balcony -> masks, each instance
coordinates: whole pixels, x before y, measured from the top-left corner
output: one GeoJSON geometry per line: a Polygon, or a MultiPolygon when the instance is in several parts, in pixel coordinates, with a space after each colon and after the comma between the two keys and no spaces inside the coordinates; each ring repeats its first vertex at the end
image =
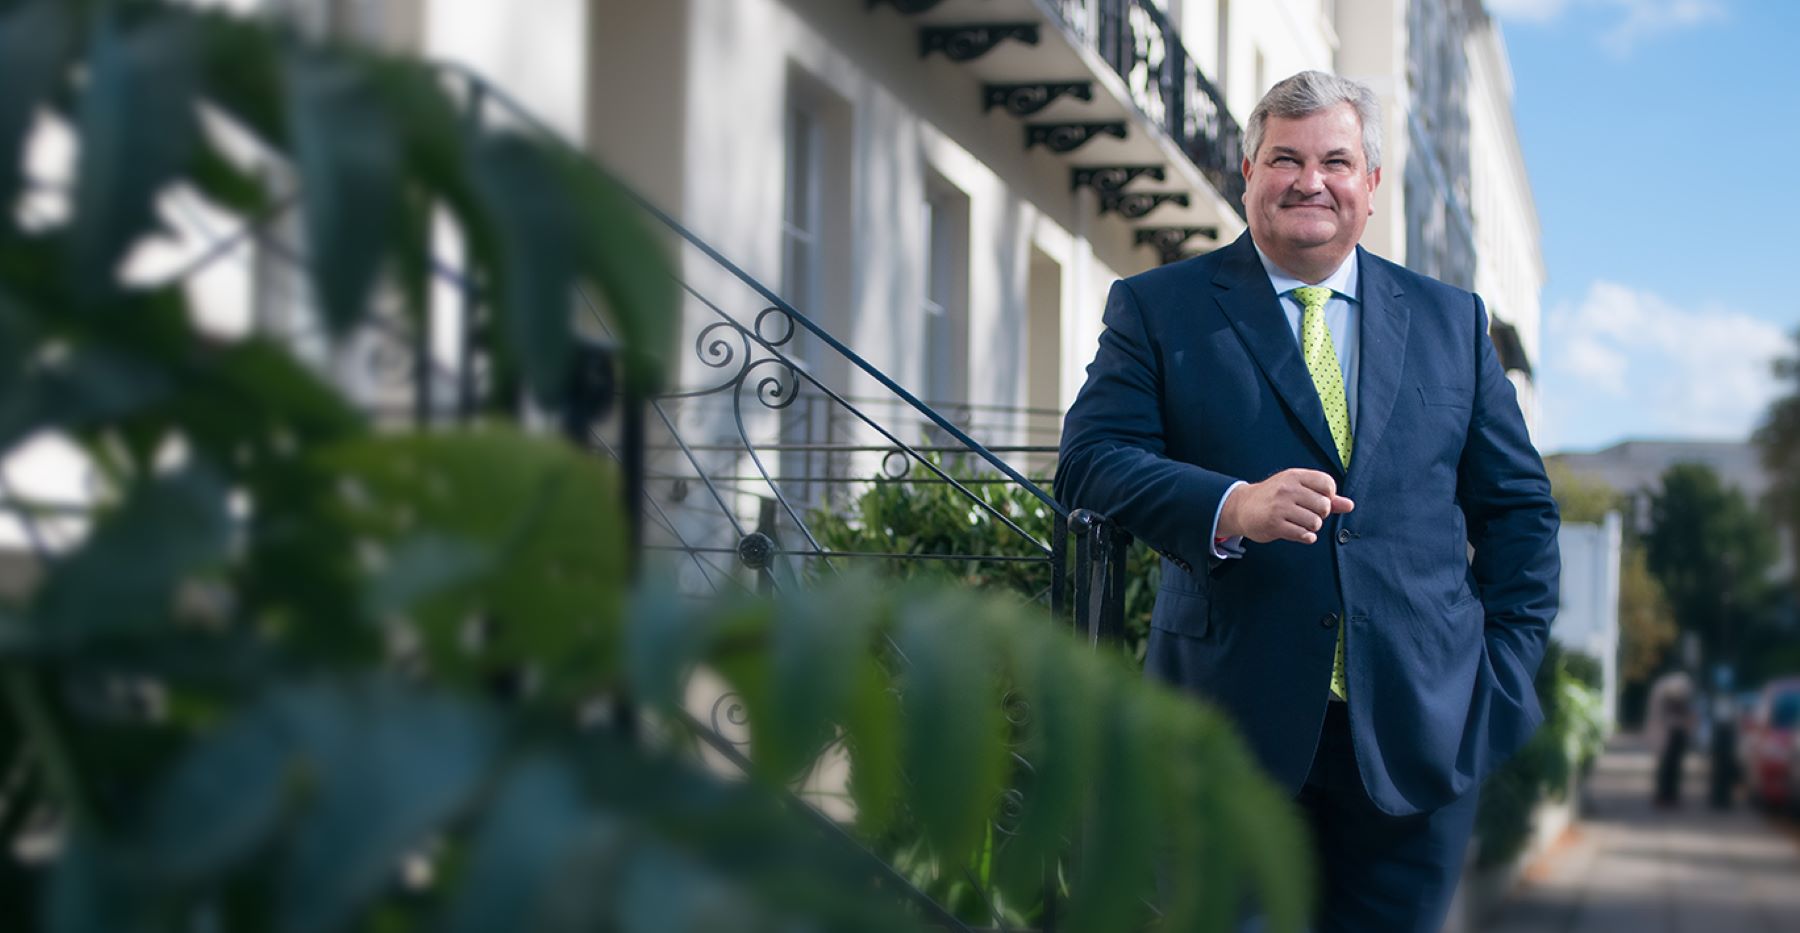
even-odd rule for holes
{"type": "Polygon", "coordinates": [[[1068,163],[1071,189],[1092,188],[1098,211],[1130,226],[1136,244],[1155,250],[1164,263],[1209,249],[1243,230],[1242,134],[1219,93],[1185,50],[1173,25],[1150,0],[867,0],[872,17],[900,18],[917,29],[919,55],[926,60],[944,58],[968,69],[982,83],[980,108],[1007,112],[1021,120],[1021,144],[1068,163]]]}

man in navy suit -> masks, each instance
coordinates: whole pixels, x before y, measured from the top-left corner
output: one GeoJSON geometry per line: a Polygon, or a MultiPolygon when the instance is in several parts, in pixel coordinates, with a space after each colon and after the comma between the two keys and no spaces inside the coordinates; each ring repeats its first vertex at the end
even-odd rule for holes
{"type": "Polygon", "coordinates": [[[1357,247],[1380,176],[1380,106],[1366,86],[1310,71],[1273,87],[1252,113],[1246,135],[1247,234],[1217,251],[1127,278],[1111,288],[1097,354],[1065,423],[1055,487],[1067,506],[1093,509],[1120,523],[1165,557],[1146,658],[1147,674],[1199,694],[1227,711],[1271,777],[1288,787],[1311,828],[1322,888],[1314,925],[1322,930],[1436,933],[1444,920],[1469,843],[1481,779],[1525,742],[1542,719],[1532,685],[1557,606],[1559,520],[1549,484],[1488,334],[1480,298],[1379,258],[1357,247]]]}

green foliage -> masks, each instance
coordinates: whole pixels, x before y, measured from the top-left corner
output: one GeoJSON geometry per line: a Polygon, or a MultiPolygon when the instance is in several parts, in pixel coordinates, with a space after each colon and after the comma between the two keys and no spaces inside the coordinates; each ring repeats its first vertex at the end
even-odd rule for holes
{"type": "MultiPolygon", "coordinates": [[[[1768,500],[1777,523],[1785,529],[1794,553],[1800,553],[1800,329],[1796,329],[1791,354],[1774,363],[1775,377],[1787,387],[1786,393],[1774,400],[1752,440],[1760,449],[1764,468],[1772,480],[1768,500]]],[[[1793,580],[1796,597],[1800,599],[1800,574],[1793,580]]]]}
{"type": "MultiPolygon", "coordinates": [[[[1053,574],[1049,562],[934,560],[931,555],[1002,557],[1042,557],[1042,552],[951,484],[911,478],[893,479],[878,476],[842,511],[823,509],[808,515],[808,527],[824,548],[839,552],[920,555],[911,559],[869,559],[879,574],[894,580],[928,579],[988,590],[1011,591],[1048,606],[1053,574]]],[[[1124,601],[1124,652],[1141,662],[1148,635],[1148,625],[1161,575],[1161,558],[1139,541],[1128,549],[1124,601]]],[[[982,500],[1037,541],[1049,544],[1055,528],[1052,510],[1017,483],[992,483],[993,474],[946,470],[982,500]]]]}
{"type": "Polygon", "coordinates": [[[1645,540],[1647,567],[1661,584],[1680,628],[1699,635],[1706,664],[1742,662],[1743,635],[1759,620],[1759,611],[1767,602],[1767,578],[1775,558],[1774,530],[1765,517],[1753,508],[1739,491],[1725,487],[1711,468],[1696,464],[1678,464],[1664,473],[1661,490],[1651,498],[1652,527],[1645,540]]]}
{"type": "Polygon", "coordinates": [[[28,822],[61,844],[41,865],[0,860],[0,896],[9,924],[52,931],[433,929],[886,930],[918,925],[892,886],[871,893],[872,865],[798,815],[787,787],[842,746],[860,835],[871,840],[918,826],[919,871],[988,880],[1010,904],[1030,904],[1049,877],[1066,899],[1066,929],[1119,929],[1145,921],[1155,857],[1186,884],[1165,911],[1171,929],[1227,929],[1245,895],[1266,906],[1278,930],[1299,928],[1309,888],[1300,826],[1221,719],[1060,634],[1017,600],[850,582],[822,593],[694,605],[653,586],[630,594],[621,485],[611,467],[566,444],[495,425],[422,433],[381,433],[279,345],[202,336],[181,289],[130,286],[116,262],[154,228],[158,190],[185,181],[225,209],[254,214],[276,203],[213,146],[195,116],[200,104],[297,162],[313,290],[334,336],[366,324],[371,291],[391,277],[421,315],[429,209],[443,205],[470,245],[477,280],[494,283],[497,367],[554,408],[569,361],[571,289],[592,285],[613,317],[628,380],[653,385],[677,318],[670,269],[615,184],[549,138],[489,134],[459,120],[432,73],[405,61],[303,45],[251,23],[183,6],[29,0],[0,8],[0,195],[20,191],[19,142],[30,113],[47,112],[77,126],[81,152],[70,222],[31,230],[0,214],[0,456],[44,434],[73,440],[102,472],[90,529],[44,562],[41,584],[0,606],[0,762],[10,778],[0,817],[8,844],[28,822]],[[683,699],[701,669],[730,682],[748,713],[753,770],[743,781],[715,774],[692,756],[683,699]],[[1017,824],[992,829],[1005,788],[1024,789],[1017,824]]]}
{"type": "Polygon", "coordinates": [[[1518,753],[1488,777],[1482,786],[1476,825],[1477,865],[1486,868],[1508,863],[1522,852],[1534,830],[1533,810],[1543,801],[1565,799],[1601,752],[1604,740],[1604,709],[1597,685],[1589,684],[1599,664],[1589,656],[1567,652],[1552,641],[1535,681],[1535,691],[1545,718],[1542,726],[1518,753]]]}
{"type": "Polygon", "coordinates": [[[1620,494],[1605,482],[1576,473],[1560,462],[1553,460],[1546,466],[1562,521],[1600,524],[1608,512],[1624,512],[1624,501],[1620,494]]]}

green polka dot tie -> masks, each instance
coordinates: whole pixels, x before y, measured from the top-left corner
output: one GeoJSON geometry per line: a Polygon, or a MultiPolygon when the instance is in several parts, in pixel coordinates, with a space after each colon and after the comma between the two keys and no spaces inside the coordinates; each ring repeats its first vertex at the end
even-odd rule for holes
{"type": "MultiPolygon", "coordinates": [[[[1351,461],[1352,441],[1349,415],[1342,373],[1324,313],[1324,307],[1332,292],[1329,288],[1306,286],[1294,289],[1292,293],[1303,308],[1300,332],[1303,355],[1323,407],[1327,423],[1342,464],[1347,469],[1351,461]]],[[[1345,625],[1340,619],[1330,689],[1340,699],[1347,699],[1347,685],[1345,675],[1345,625]]]]}

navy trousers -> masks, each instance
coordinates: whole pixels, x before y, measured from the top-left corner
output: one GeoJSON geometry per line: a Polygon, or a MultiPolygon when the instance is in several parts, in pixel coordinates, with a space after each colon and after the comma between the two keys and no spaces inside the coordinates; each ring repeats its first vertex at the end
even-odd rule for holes
{"type": "Polygon", "coordinates": [[[1440,933],[1460,876],[1477,809],[1478,789],[1436,811],[1398,818],[1378,811],[1364,789],[1353,750],[1348,712],[1342,703],[1331,703],[1310,772],[1296,801],[1311,831],[1319,877],[1319,901],[1313,924],[1316,933],[1440,933]]]}

